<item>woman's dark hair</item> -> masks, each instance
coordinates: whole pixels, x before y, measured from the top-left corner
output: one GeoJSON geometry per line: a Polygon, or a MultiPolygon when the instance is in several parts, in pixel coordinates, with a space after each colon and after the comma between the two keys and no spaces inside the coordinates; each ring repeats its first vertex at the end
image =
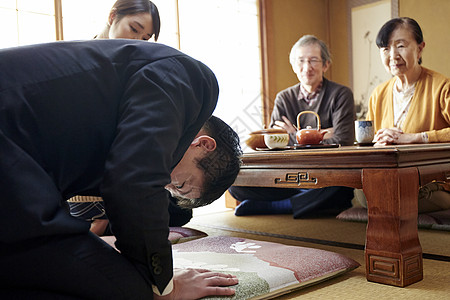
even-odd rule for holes
{"type": "MultiPolygon", "coordinates": [[[[402,17],[400,18],[395,18],[390,20],[383,25],[377,35],[376,40],[376,44],[378,48],[387,47],[389,43],[389,40],[394,30],[401,26],[407,27],[411,32],[417,44],[421,44],[423,41],[423,34],[421,28],[417,22],[413,19],[408,17],[402,17]]],[[[418,62],[420,64],[423,62],[421,57],[418,62]]]]}
{"type": "Polygon", "coordinates": [[[160,31],[160,19],[159,12],[155,4],[149,0],[117,0],[112,7],[111,12],[114,12],[117,16],[119,21],[123,17],[127,15],[131,15],[141,13],[149,13],[152,17],[154,33],[156,42],[158,38],[160,31]]]}

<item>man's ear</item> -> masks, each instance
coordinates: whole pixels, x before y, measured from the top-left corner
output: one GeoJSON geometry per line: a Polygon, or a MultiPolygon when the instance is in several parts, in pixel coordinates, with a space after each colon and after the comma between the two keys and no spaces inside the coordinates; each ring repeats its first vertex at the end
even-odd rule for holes
{"type": "Polygon", "coordinates": [[[324,73],[328,70],[330,66],[330,62],[328,60],[323,67],[323,73],[324,73]]]}
{"type": "Polygon", "coordinates": [[[201,135],[199,136],[198,136],[192,141],[191,146],[196,147],[200,147],[208,152],[213,151],[215,150],[216,146],[216,141],[211,137],[207,135],[201,135]]]}

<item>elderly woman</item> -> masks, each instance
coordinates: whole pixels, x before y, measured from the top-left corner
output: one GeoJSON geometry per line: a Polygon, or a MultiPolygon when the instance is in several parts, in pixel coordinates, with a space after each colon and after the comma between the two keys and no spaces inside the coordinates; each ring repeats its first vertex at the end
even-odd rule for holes
{"type": "Polygon", "coordinates": [[[376,43],[380,50],[381,59],[387,71],[393,75],[392,79],[380,85],[375,89],[370,97],[367,118],[374,121],[374,126],[377,131],[374,140],[377,145],[421,143],[450,142],[450,78],[421,66],[422,60],[422,54],[425,44],[420,26],[416,21],[410,18],[404,17],[390,20],[380,29],[376,39],[376,43]]]}
{"type": "MultiPolygon", "coordinates": [[[[393,75],[392,79],[379,85],[373,92],[369,101],[367,120],[373,120],[376,133],[374,140],[376,146],[399,144],[450,142],[450,78],[421,66],[422,60],[422,55],[425,44],[420,26],[415,20],[405,17],[393,19],[384,24],[377,35],[376,43],[380,50],[381,59],[387,71],[393,75]]],[[[450,209],[450,183],[438,183],[434,182],[421,188],[419,192],[419,212],[423,213],[446,209],[450,209]]],[[[357,197],[365,207],[365,201],[363,194],[357,197]]]]}

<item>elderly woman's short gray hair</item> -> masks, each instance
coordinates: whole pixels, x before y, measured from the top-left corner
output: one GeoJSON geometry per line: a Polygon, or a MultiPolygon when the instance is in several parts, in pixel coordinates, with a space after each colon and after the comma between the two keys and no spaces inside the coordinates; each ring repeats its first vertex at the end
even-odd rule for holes
{"type": "Polygon", "coordinates": [[[296,59],[295,55],[295,51],[297,48],[309,45],[316,44],[320,46],[321,52],[321,59],[324,66],[327,62],[331,63],[331,57],[327,46],[324,42],[313,35],[304,35],[295,43],[291,49],[289,59],[290,57],[290,62],[293,67],[296,59]]]}

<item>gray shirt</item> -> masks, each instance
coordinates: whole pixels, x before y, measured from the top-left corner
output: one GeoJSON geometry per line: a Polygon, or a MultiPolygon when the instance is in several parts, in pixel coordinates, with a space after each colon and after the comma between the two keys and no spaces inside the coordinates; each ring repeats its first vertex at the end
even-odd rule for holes
{"type": "MultiPolygon", "coordinates": [[[[298,100],[300,91],[300,83],[290,87],[278,93],[276,97],[272,114],[270,127],[274,126],[275,120],[283,121],[282,116],[286,116],[293,124],[297,126],[297,115],[303,111],[315,111],[320,117],[321,128],[325,129],[331,127],[335,128],[333,137],[323,141],[324,144],[330,144],[353,145],[355,137],[354,132],[355,108],[353,94],[349,88],[323,78],[323,85],[317,100],[310,106],[303,100],[298,100]]],[[[303,114],[300,118],[300,124],[302,128],[309,126],[313,128],[317,128],[317,118],[312,114],[303,114]]],[[[295,134],[290,134],[290,145],[296,143],[295,134]]]]}

